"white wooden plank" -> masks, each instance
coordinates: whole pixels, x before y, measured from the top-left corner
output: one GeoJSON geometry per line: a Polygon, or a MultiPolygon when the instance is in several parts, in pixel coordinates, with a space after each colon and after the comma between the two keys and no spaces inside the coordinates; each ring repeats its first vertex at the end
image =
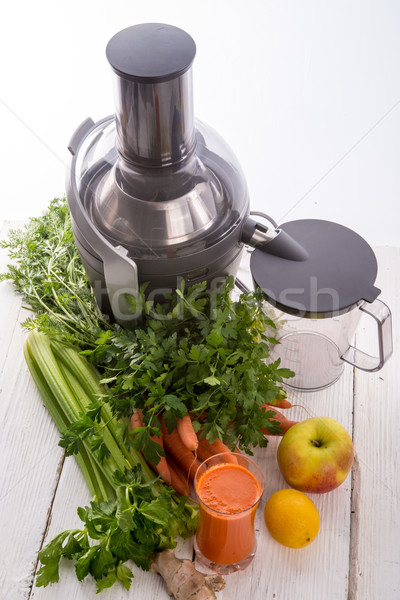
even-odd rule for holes
{"type": "MultiPolygon", "coordinates": [[[[219,599],[230,600],[277,598],[281,600],[293,600],[293,598],[307,598],[307,600],[317,600],[324,598],[344,600],[347,596],[347,581],[349,562],[349,535],[351,480],[350,475],[338,489],[327,494],[310,496],[317,506],[321,517],[321,528],[316,540],[309,546],[299,550],[286,548],[277,543],[269,534],[264,523],[263,513],[266,502],[273,492],[288,487],[279,470],[276,459],[276,451],[281,438],[271,438],[267,449],[257,449],[255,456],[265,476],[265,491],[256,516],[256,525],[258,544],[256,556],[251,566],[245,572],[232,574],[226,577],[226,588],[217,594],[219,599]]],[[[329,416],[338,420],[351,434],[352,428],[352,393],[353,383],[352,368],[345,369],[343,376],[336,384],[324,391],[315,393],[288,392],[294,404],[301,404],[306,409],[294,408],[284,411],[287,416],[295,420],[302,420],[311,416],[329,416]]]]}
{"type": "MultiPolygon", "coordinates": [[[[354,437],[357,454],[357,467],[354,471],[354,485],[352,513],[352,546],[350,580],[350,600],[363,600],[367,598],[377,598],[396,599],[400,597],[400,454],[399,439],[400,405],[399,399],[400,377],[399,371],[400,353],[398,333],[400,329],[400,249],[384,247],[376,249],[378,262],[381,266],[376,284],[382,289],[381,299],[391,308],[393,319],[394,354],[382,370],[371,374],[357,370],[355,381],[355,414],[354,437]]],[[[366,349],[371,346],[371,336],[376,336],[376,326],[371,319],[364,318],[356,341],[366,349]]]]}
{"type": "Polygon", "coordinates": [[[16,325],[0,381],[1,394],[0,411],[0,421],[2,425],[2,433],[0,437],[0,518],[1,522],[0,555],[0,589],[4,598],[15,600],[28,598],[35,568],[37,553],[40,547],[46,526],[50,507],[58,477],[58,469],[62,455],[61,449],[57,446],[58,436],[55,426],[41,402],[26,367],[22,353],[23,333],[18,320],[16,325]]]}
{"type": "MultiPolygon", "coordinates": [[[[21,300],[14,292],[10,283],[4,281],[0,286],[0,420],[1,426],[0,447],[0,518],[1,526],[0,549],[0,597],[9,600],[20,600],[28,598],[36,564],[36,558],[45,530],[51,503],[58,477],[57,471],[62,455],[61,449],[57,446],[56,428],[43,406],[32,382],[23,357],[22,346],[24,334],[19,323],[27,317],[21,309],[21,300]]],[[[0,267],[3,272],[8,261],[5,250],[0,251],[0,267]]],[[[2,237],[6,236],[11,223],[6,223],[1,232],[2,237]]]]}

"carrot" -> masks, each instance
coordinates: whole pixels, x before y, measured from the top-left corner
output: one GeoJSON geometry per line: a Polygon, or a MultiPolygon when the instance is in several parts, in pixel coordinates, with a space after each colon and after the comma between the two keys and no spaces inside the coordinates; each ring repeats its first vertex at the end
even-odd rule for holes
{"type": "Polygon", "coordinates": [[[181,439],[184,444],[188,449],[192,451],[196,451],[198,447],[198,440],[195,431],[194,431],[191,419],[189,415],[184,415],[183,417],[177,420],[177,429],[181,439]]]}
{"type": "MultiPolygon", "coordinates": [[[[232,454],[231,450],[220,440],[217,438],[212,444],[204,437],[200,437],[200,432],[197,433],[198,442],[197,455],[200,460],[203,461],[212,456],[216,454],[223,453],[228,453],[232,454]]],[[[226,457],[226,462],[238,463],[236,457],[232,455],[226,457]]]]}
{"type": "MultiPolygon", "coordinates": [[[[274,404],[270,403],[266,404],[267,406],[271,406],[282,409],[288,409],[292,407],[292,403],[286,398],[275,398],[274,400],[274,404]]],[[[265,405],[264,403],[263,406],[265,405]]]]}
{"type": "MultiPolygon", "coordinates": [[[[184,445],[176,428],[169,434],[167,427],[160,418],[162,431],[164,439],[164,445],[166,450],[178,464],[193,483],[196,471],[199,466],[199,462],[193,452],[191,451],[184,445]]],[[[204,468],[202,468],[203,472],[204,468]]]]}
{"type": "Polygon", "coordinates": [[[190,495],[190,487],[187,478],[182,470],[177,463],[173,460],[171,456],[167,455],[166,458],[168,466],[170,471],[171,477],[171,485],[175,490],[178,493],[183,496],[187,496],[190,495]]]}
{"type": "MultiPolygon", "coordinates": [[[[155,464],[148,461],[150,465],[155,472],[160,475],[163,480],[169,485],[171,485],[171,476],[169,468],[165,458],[166,457],[159,454],[159,462],[155,464]]],[[[131,415],[131,425],[132,429],[144,426],[143,419],[143,413],[142,409],[138,409],[131,415]]],[[[159,445],[164,452],[163,436],[152,435],[150,438],[153,442],[159,445]]]]}
{"type": "Polygon", "coordinates": [[[209,444],[205,438],[200,438],[199,441],[198,447],[196,452],[198,460],[201,462],[211,457],[215,453],[210,450],[209,444]],[[205,440],[204,442],[202,441],[205,440]]]}
{"type": "Polygon", "coordinates": [[[141,409],[137,409],[132,415],[131,417],[130,424],[132,429],[134,429],[138,427],[142,427],[144,426],[143,421],[143,414],[141,409]]]}
{"type": "MultiPolygon", "coordinates": [[[[167,462],[166,457],[159,454],[159,461],[156,465],[150,464],[168,485],[171,485],[172,479],[169,466],[167,462]]],[[[151,440],[156,443],[164,450],[164,444],[163,435],[159,436],[154,435],[150,436],[151,440]]]]}
{"type": "MultiPolygon", "coordinates": [[[[281,427],[282,432],[275,435],[283,435],[287,430],[299,421],[293,421],[289,420],[281,413],[268,405],[261,405],[265,408],[266,412],[271,410],[275,413],[273,417],[271,417],[271,421],[278,421],[281,427]]],[[[261,432],[265,435],[272,435],[267,428],[261,428],[261,432]]]]}

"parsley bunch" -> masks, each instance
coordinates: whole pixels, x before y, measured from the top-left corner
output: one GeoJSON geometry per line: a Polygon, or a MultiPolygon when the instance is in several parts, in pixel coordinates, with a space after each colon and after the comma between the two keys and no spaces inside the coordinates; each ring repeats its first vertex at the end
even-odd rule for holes
{"type": "MultiPolygon", "coordinates": [[[[100,502],[92,501],[89,506],[78,508],[78,514],[84,525],[83,529],[67,530],[59,534],[39,552],[39,558],[43,566],[38,570],[37,586],[46,586],[59,580],[59,564],[62,557],[74,560],[76,576],[80,582],[90,573],[96,581],[98,592],[112,586],[118,579],[128,591],[134,574],[124,562],[131,560],[145,570],[149,570],[151,558],[155,553],[175,546],[174,538],[188,531],[178,528],[180,518],[185,506],[185,498],[177,506],[172,496],[173,489],[162,486],[158,486],[158,494],[154,496],[154,482],[144,483],[139,465],[132,470],[124,473],[115,472],[115,482],[116,498],[100,502]]],[[[193,512],[193,520],[190,531],[195,531],[197,513],[193,512]]]]}
{"type": "Polygon", "coordinates": [[[253,446],[266,446],[267,440],[261,432],[263,427],[272,433],[280,432],[278,424],[270,420],[271,414],[260,408],[263,403],[273,403],[276,397],[285,397],[285,392],[280,386],[282,379],[294,375],[291,371],[280,367],[279,362],[268,362],[270,345],[276,341],[265,332],[273,330],[276,325],[265,315],[261,289],[239,296],[236,300],[232,298],[234,279],[229,277],[221,288],[212,292],[206,290],[206,283],[197,284],[185,291],[184,284],[176,293],[155,306],[143,299],[144,316],[140,325],[134,331],[106,332],[98,339],[96,349],[87,352],[104,370],[104,381],[111,384],[109,402],[114,413],[119,417],[129,416],[135,407],[144,409],[144,419],[148,429],[141,431],[136,440],[137,448],[142,448],[146,457],[154,461],[154,448],[150,437],[157,429],[157,415],[161,414],[169,430],[174,428],[177,419],[188,413],[192,416],[194,428],[211,441],[219,438],[250,453],[253,446]]]}

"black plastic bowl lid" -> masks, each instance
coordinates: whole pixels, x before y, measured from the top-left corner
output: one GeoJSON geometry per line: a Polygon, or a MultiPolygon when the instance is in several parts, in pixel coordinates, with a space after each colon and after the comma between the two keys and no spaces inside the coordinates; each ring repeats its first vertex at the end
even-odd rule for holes
{"type": "Polygon", "coordinates": [[[130,80],[145,83],[158,83],[177,78],[188,70],[192,64],[196,53],[196,46],[191,36],[178,27],[160,23],[145,23],[129,27],[115,34],[110,40],[106,49],[106,56],[114,71],[120,76],[130,80]]]}
{"type": "Polygon", "coordinates": [[[305,252],[301,260],[292,260],[282,257],[280,234],[270,242],[254,250],[251,257],[250,266],[253,279],[256,285],[262,288],[265,299],[282,311],[304,317],[314,317],[325,318],[346,312],[363,300],[371,303],[381,292],[374,284],[377,272],[377,264],[374,252],[365,240],[353,231],[339,224],[322,220],[298,220],[285,223],[280,228],[302,246],[305,252]]]}

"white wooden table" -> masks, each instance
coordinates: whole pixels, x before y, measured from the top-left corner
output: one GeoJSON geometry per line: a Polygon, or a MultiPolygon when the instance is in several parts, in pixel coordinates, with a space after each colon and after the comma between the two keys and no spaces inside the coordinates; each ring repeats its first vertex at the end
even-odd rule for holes
{"type": "MultiPolygon", "coordinates": [[[[311,394],[290,394],[292,402],[302,404],[312,416],[330,416],[340,421],[354,437],[355,461],[351,476],[336,490],[326,495],[312,496],[321,514],[321,528],[317,539],[305,549],[295,550],[282,547],[269,536],[263,521],[263,508],[270,494],[286,486],[277,466],[275,452],[280,439],[272,439],[267,448],[256,452],[256,458],[265,475],[266,487],[256,522],[258,549],[253,565],[245,572],[227,576],[225,590],[217,594],[220,600],[294,600],[375,600],[400,598],[400,390],[398,333],[400,326],[400,249],[389,247],[375,248],[380,268],[377,283],[383,290],[381,297],[390,307],[393,313],[394,355],[380,372],[372,374],[356,371],[346,364],[341,380],[323,392],[311,394]]],[[[0,291],[0,600],[91,600],[97,598],[93,580],[77,581],[71,564],[67,560],[62,566],[60,583],[44,588],[35,588],[35,573],[38,566],[38,552],[44,543],[62,530],[80,525],[75,509],[91,500],[73,457],[64,459],[63,450],[58,445],[58,432],[40,399],[24,361],[22,347],[25,334],[20,325],[26,314],[10,283],[1,283],[0,291]]],[[[102,600],[163,600],[169,597],[162,581],[156,574],[142,572],[134,567],[135,578],[129,593],[117,585],[101,594],[102,600]]],[[[371,336],[367,322],[361,322],[357,342],[369,344],[371,336]]],[[[309,415],[302,408],[294,408],[285,414],[295,419],[306,419],[309,415]]],[[[179,547],[179,555],[192,556],[191,540],[179,547]]],[[[5,269],[7,258],[4,252],[0,257],[1,272],[5,269]]],[[[2,233],[4,237],[8,226],[6,222],[2,233]]]]}

